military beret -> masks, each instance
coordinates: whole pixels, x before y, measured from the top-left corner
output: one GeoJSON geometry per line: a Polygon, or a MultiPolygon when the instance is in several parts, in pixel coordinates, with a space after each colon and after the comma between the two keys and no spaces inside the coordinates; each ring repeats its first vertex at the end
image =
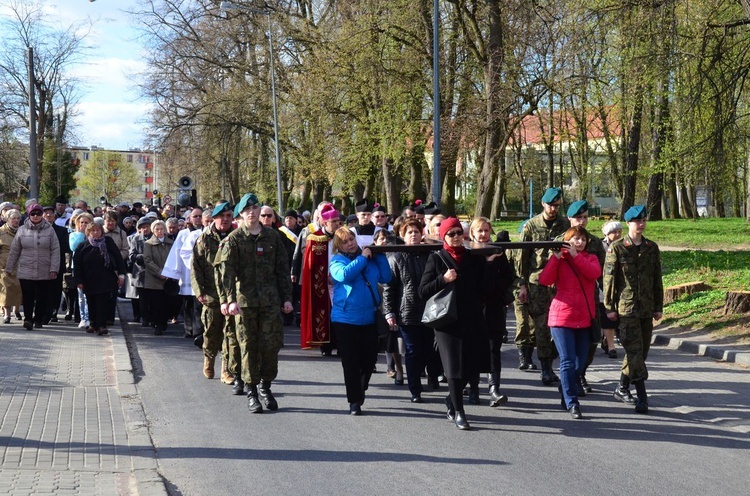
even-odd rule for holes
{"type": "Polygon", "coordinates": [[[359,213],[363,212],[370,213],[372,212],[372,206],[367,199],[363,199],[355,203],[355,211],[359,213]]]}
{"type": "Polygon", "coordinates": [[[629,208],[625,213],[623,217],[626,222],[629,222],[633,220],[640,219],[645,219],[647,216],[646,207],[643,205],[636,205],[629,208]]]}
{"type": "Polygon", "coordinates": [[[432,202],[424,206],[424,214],[427,215],[437,215],[441,213],[441,210],[440,210],[435,202],[432,202]]]}
{"type": "Polygon", "coordinates": [[[234,217],[238,217],[241,212],[248,208],[260,204],[257,196],[252,193],[246,193],[237,204],[234,209],[234,217]]]}
{"type": "Polygon", "coordinates": [[[542,197],[542,203],[551,203],[560,199],[562,195],[562,190],[559,188],[553,188],[555,187],[546,189],[542,197]]]}
{"type": "Polygon", "coordinates": [[[224,202],[217,204],[214,208],[212,212],[212,217],[216,217],[227,211],[232,212],[233,210],[229,202],[224,202]]]}
{"type": "Polygon", "coordinates": [[[567,211],[567,217],[575,217],[583,213],[588,211],[588,204],[586,200],[580,200],[572,203],[569,207],[567,211]]]}

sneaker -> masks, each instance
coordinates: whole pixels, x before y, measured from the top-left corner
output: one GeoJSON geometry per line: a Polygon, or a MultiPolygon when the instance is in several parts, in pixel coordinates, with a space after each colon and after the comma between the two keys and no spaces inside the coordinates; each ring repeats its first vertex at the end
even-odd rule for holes
{"type": "Polygon", "coordinates": [[[81,320],[79,324],[78,323],[78,328],[84,328],[89,327],[89,322],[87,321],[81,320]]]}

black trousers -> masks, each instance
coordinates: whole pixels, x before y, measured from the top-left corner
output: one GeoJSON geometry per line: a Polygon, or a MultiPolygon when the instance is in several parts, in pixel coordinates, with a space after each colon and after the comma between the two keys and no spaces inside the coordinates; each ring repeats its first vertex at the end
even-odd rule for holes
{"type": "Polygon", "coordinates": [[[355,325],[332,322],[332,328],[335,328],[338,340],[338,349],[344,374],[344,380],[346,388],[347,399],[349,403],[358,403],[364,399],[364,393],[368,388],[370,379],[377,360],[378,348],[378,336],[375,323],[367,325],[355,325]]]}
{"type": "Polygon", "coordinates": [[[148,289],[142,288],[139,298],[147,302],[150,321],[156,329],[163,331],[167,330],[167,323],[170,313],[170,308],[168,308],[168,298],[164,290],[148,289]]]}
{"type": "Polygon", "coordinates": [[[110,316],[111,304],[111,293],[90,294],[86,293],[86,297],[89,311],[89,320],[91,328],[101,328],[106,327],[106,323],[110,316]]]}
{"type": "Polygon", "coordinates": [[[50,286],[54,280],[34,280],[20,279],[20,283],[22,291],[22,298],[25,316],[24,320],[32,322],[36,324],[43,324],[49,312],[49,303],[50,286]]]}
{"type": "Polygon", "coordinates": [[[61,300],[63,289],[63,273],[61,270],[58,274],[57,278],[50,281],[48,303],[49,301],[49,312],[45,319],[45,323],[49,321],[52,318],[57,316],[61,300]]]}
{"type": "Polygon", "coordinates": [[[203,305],[192,295],[183,295],[179,296],[184,300],[183,313],[183,323],[185,336],[197,337],[204,334],[204,329],[201,317],[203,305]]]}

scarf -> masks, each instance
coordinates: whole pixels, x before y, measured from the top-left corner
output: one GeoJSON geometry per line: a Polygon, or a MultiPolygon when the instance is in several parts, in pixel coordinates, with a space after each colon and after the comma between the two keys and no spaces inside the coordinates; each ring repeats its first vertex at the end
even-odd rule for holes
{"type": "Polygon", "coordinates": [[[362,254],[362,251],[360,247],[358,247],[356,252],[352,253],[345,253],[340,251],[339,253],[351,261],[355,260],[358,256],[362,254]]]}
{"type": "Polygon", "coordinates": [[[98,238],[93,238],[90,236],[87,238],[92,247],[98,248],[103,258],[104,262],[104,266],[107,268],[111,268],[111,262],[108,250],[106,244],[106,237],[102,236],[98,238]]]}
{"type": "Polygon", "coordinates": [[[443,245],[444,250],[450,254],[450,255],[455,261],[457,265],[461,264],[463,256],[466,250],[465,246],[453,247],[449,246],[445,241],[443,245]]]}

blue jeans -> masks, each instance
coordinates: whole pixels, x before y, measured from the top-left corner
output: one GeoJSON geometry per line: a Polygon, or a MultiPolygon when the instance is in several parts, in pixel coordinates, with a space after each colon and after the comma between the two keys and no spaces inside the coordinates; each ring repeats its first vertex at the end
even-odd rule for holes
{"type": "Polygon", "coordinates": [[[568,409],[578,404],[578,377],[583,374],[586,364],[590,342],[589,328],[577,329],[558,327],[550,327],[551,334],[559,354],[561,388],[566,405],[568,409]]]}
{"type": "Polygon", "coordinates": [[[88,306],[87,302],[86,297],[82,289],[77,288],[78,293],[79,309],[80,313],[81,321],[89,321],[89,315],[88,306]]]}

